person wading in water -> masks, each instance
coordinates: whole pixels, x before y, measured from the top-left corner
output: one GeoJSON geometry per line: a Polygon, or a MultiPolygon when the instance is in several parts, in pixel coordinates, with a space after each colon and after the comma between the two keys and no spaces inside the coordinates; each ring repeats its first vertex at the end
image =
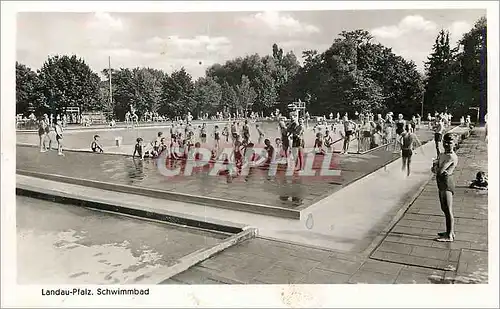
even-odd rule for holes
{"type": "Polygon", "coordinates": [[[444,125],[442,120],[440,116],[439,115],[436,117],[436,121],[434,125],[434,137],[435,145],[437,156],[441,155],[440,154],[440,141],[441,143],[443,137],[444,125]]]}
{"type": "Polygon", "coordinates": [[[415,134],[411,132],[411,128],[410,124],[406,124],[404,129],[406,130],[402,133],[400,143],[401,143],[402,159],[402,170],[407,172],[407,176],[410,176],[411,168],[411,160],[413,153],[414,149],[421,146],[420,142],[415,134]]]}

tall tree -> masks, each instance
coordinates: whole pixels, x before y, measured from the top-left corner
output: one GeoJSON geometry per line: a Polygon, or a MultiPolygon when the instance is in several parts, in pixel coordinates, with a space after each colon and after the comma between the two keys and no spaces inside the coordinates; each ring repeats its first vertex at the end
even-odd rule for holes
{"type": "Polygon", "coordinates": [[[222,85],[221,105],[223,109],[224,112],[229,113],[236,113],[239,107],[238,104],[239,103],[238,96],[236,92],[234,87],[229,84],[228,82],[224,82],[222,85]]]}
{"type": "Polygon", "coordinates": [[[158,112],[161,103],[162,91],[162,86],[165,76],[162,71],[150,68],[136,68],[133,70],[134,82],[136,89],[136,107],[140,114],[147,112],[158,112]]]}
{"type": "Polygon", "coordinates": [[[369,32],[361,30],[340,33],[329,48],[322,53],[312,50],[303,52],[304,65],[300,68],[292,81],[287,83],[280,93],[281,101],[285,101],[300,98],[304,99],[308,93],[312,96],[308,108],[313,114],[324,114],[335,111],[352,113],[361,109],[367,109],[375,112],[394,111],[409,115],[418,112],[423,91],[422,80],[414,64],[396,55],[389,49],[380,44],[372,43],[372,37],[369,32]]]}
{"type": "Polygon", "coordinates": [[[159,110],[161,114],[166,114],[172,117],[175,116],[180,116],[184,115],[194,107],[195,103],[193,96],[194,92],[194,84],[191,75],[186,72],[185,68],[181,68],[180,70],[174,72],[169,76],[164,79],[162,89],[162,98],[159,110]]]}
{"type": "Polygon", "coordinates": [[[44,100],[43,94],[41,91],[41,86],[40,82],[36,73],[28,67],[23,64],[16,62],[16,113],[21,114],[27,115],[30,110],[37,111],[35,112],[40,113],[43,106],[44,100]]]}
{"type": "Polygon", "coordinates": [[[453,71],[453,64],[454,56],[452,48],[450,47],[449,32],[441,30],[438,35],[433,46],[432,52],[425,65],[426,74],[424,104],[424,107],[428,112],[443,111],[455,104],[455,98],[452,84],[450,84],[450,77],[453,71]]]}
{"type": "Polygon", "coordinates": [[[101,110],[105,113],[108,120],[110,120],[115,117],[114,112],[114,105],[111,101],[110,103],[109,86],[109,81],[101,81],[99,91],[99,97],[101,108],[101,110]]]}
{"type": "Polygon", "coordinates": [[[215,113],[221,111],[220,108],[222,96],[222,87],[213,79],[209,77],[201,77],[195,82],[194,89],[194,99],[196,103],[195,107],[192,111],[193,115],[197,115],[201,113],[215,113]]]}
{"type": "Polygon", "coordinates": [[[100,109],[99,102],[100,92],[99,88],[100,82],[99,76],[94,72],[90,68],[83,59],[77,58],[75,55],[71,56],[59,56],[49,57],[40,70],[39,75],[40,80],[43,86],[43,93],[47,101],[47,104],[51,112],[55,112],[62,111],[64,108],[72,106],[80,107],[81,111],[92,111],[100,109]]]}
{"type": "Polygon", "coordinates": [[[487,111],[487,46],[486,42],[487,34],[487,21],[485,17],[481,17],[470,31],[465,34],[459,42],[459,52],[456,58],[457,60],[458,73],[460,96],[459,102],[461,103],[458,107],[460,114],[466,114],[469,107],[480,107],[480,115],[481,121],[484,121],[484,116],[487,111]]]}
{"type": "MultiPolygon", "coordinates": [[[[118,70],[112,70],[112,80],[113,102],[113,111],[115,116],[120,120],[124,120],[126,112],[130,110],[130,105],[136,103],[136,89],[134,79],[134,75],[131,69],[125,68],[121,68],[118,70]]],[[[103,73],[109,78],[107,75],[108,73],[106,69],[103,73]]],[[[109,85],[108,90],[109,92],[109,85]]]]}
{"type": "Polygon", "coordinates": [[[246,115],[251,110],[257,96],[256,92],[254,90],[250,85],[250,81],[246,75],[243,75],[241,81],[240,85],[238,85],[236,89],[237,91],[237,95],[239,103],[239,108],[240,112],[242,112],[246,115]]]}

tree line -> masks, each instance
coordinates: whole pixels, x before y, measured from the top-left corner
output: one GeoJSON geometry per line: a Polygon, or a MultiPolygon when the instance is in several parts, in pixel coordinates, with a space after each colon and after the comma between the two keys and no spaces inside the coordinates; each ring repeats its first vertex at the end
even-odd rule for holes
{"type": "Polygon", "coordinates": [[[486,111],[486,18],[480,18],[469,32],[465,34],[456,47],[450,47],[449,33],[442,31],[438,34],[432,51],[425,65],[425,75],[419,73],[414,62],[406,60],[381,44],[373,42],[373,38],[367,30],[342,31],[328,49],[321,53],[316,50],[307,50],[302,53],[302,66],[293,52],[285,52],[277,44],[273,45],[269,55],[261,56],[257,54],[232,59],[223,64],[214,64],[206,70],[206,74],[195,81],[184,68],[168,74],[164,71],[152,68],[124,68],[101,71],[102,79],[82,59],[75,56],[50,56],[37,72],[16,61],[16,113],[58,113],[71,106],[79,107],[83,111],[102,111],[111,117],[122,120],[130,105],[134,105],[139,115],[149,111],[170,117],[181,116],[190,111],[194,116],[219,112],[246,114],[252,111],[267,114],[278,108],[284,111],[287,105],[299,99],[306,102],[309,113],[315,115],[325,115],[331,112],[345,113],[364,112],[385,113],[389,111],[411,115],[420,114],[423,102],[424,113],[447,110],[456,115],[466,114],[469,107],[482,106],[482,116],[486,111]],[[112,81],[112,103],[109,99],[109,77],[112,81]]]}

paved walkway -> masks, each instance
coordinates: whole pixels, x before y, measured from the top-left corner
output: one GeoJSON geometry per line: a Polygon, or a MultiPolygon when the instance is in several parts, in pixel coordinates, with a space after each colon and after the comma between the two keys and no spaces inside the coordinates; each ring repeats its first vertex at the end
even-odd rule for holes
{"type": "MultiPolygon", "coordinates": [[[[254,283],[287,284],[314,283],[318,284],[351,283],[488,283],[487,192],[480,192],[466,188],[478,170],[487,171],[487,146],[484,141],[484,129],[477,129],[472,136],[463,143],[458,151],[459,163],[456,171],[457,187],[455,198],[454,213],[456,217],[456,241],[452,243],[440,243],[433,241],[438,231],[442,231],[444,227],[444,217],[441,213],[438,202],[435,181],[430,181],[404,215],[390,231],[384,235],[382,243],[369,254],[338,253],[259,238],[248,241],[233,247],[164,282],[168,284],[254,283]]],[[[341,222],[345,214],[327,217],[324,221],[341,222]]],[[[353,204],[350,211],[354,213],[362,213],[360,208],[353,204]]],[[[373,203],[370,208],[382,208],[383,204],[373,203]]],[[[424,165],[430,170],[429,160],[424,165]]],[[[349,228],[348,223],[341,228],[349,228]]],[[[350,221],[352,225],[360,224],[350,221]]],[[[378,194],[374,191],[371,196],[378,194]]]]}

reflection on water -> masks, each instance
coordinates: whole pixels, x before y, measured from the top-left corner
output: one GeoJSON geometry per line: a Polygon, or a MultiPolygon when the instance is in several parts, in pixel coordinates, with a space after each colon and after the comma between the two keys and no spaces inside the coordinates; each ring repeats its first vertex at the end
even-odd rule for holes
{"type": "Polygon", "coordinates": [[[144,166],[143,161],[136,158],[132,158],[133,166],[130,166],[127,171],[128,173],[128,177],[130,181],[130,184],[134,184],[134,183],[142,181],[144,178],[144,166]]]}
{"type": "Polygon", "coordinates": [[[106,158],[100,165],[102,171],[96,171],[91,178],[101,181],[109,181],[120,184],[135,185],[148,188],[169,190],[174,189],[178,191],[198,195],[243,200],[243,196],[249,195],[250,191],[258,199],[264,194],[271,194],[274,198],[274,205],[278,199],[289,206],[296,206],[301,205],[307,192],[303,185],[303,179],[296,174],[292,176],[286,176],[284,168],[279,169],[275,176],[269,176],[269,170],[265,168],[254,168],[242,175],[223,171],[226,166],[221,165],[222,169],[219,173],[213,171],[218,168],[214,162],[192,169],[192,173],[188,176],[184,175],[185,169],[192,166],[185,161],[177,160],[147,159],[141,160],[139,158],[99,156],[99,158],[106,158]],[[179,169],[182,175],[167,177],[161,174],[157,165],[162,164],[171,171],[179,169]]]}
{"type": "Polygon", "coordinates": [[[292,203],[296,205],[302,204],[304,196],[304,189],[303,189],[301,177],[293,176],[291,177],[278,177],[277,179],[279,186],[279,199],[282,201],[287,201],[291,198],[292,203]]]}

